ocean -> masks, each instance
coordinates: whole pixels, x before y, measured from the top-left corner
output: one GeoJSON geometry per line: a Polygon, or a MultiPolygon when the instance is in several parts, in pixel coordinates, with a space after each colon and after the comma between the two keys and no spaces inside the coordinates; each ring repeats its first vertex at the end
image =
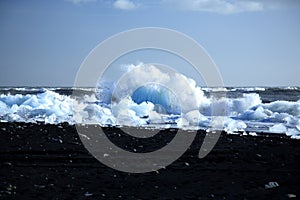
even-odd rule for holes
{"type": "Polygon", "coordinates": [[[76,123],[91,124],[96,123],[102,126],[118,126],[159,128],[180,128],[186,130],[206,130],[211,128],[211,121],[215,117],[212,108],[218,109],[221,104],[226,110],[223,119],[222,129],[228,133],[243,132],[285,134],[298,140],[300,133],[300,87],[237,87],[215,88],[199,87],[197,91],[200,100],[197,102],[198,110],[193,109],[189,110],[189,104],[181,109],[175,98],[171,96],[169,92],[160,88],[156,89],[140,89],[130,97],[118,97],[119,101],[112,102],[112,88],[107,84],[102,88],[84,88],[50,87],[2,87],[0,90],[0,118],[1,122],[22,122],[33,123],[40,122],[52,124],[67,123],[71,125],[76,123]],[[222,93],[223,97],[214,101],[212,96],[217,96],[219,92],[222,93]],[[81,96],[79,99],[77,95],[81,96]]]}

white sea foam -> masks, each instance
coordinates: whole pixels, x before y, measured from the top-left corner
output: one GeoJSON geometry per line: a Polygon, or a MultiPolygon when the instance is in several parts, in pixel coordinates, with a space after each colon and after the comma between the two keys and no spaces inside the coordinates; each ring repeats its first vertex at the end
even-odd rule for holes
{"type": "MultiPolygon", "coordinates": [[[[101,84],[101,88],[96,94],[84,95],[80,98],[68,95],[63,95],[51,90],[43,89],[37,94],[28,94],[24,95],[20,94],[0,94],[0,120],[11,122],[43,122],[53,124],[67,122],[71,124],[78,123],[98,123],[104,126],[125,126],[140,126],[162,128],[169,126],[187,129],[193,129],[197,128],[208,129],[212,126],[211,121],[213,117],[218,117],[218,112],[212,112],[212,109],[218,110],[225,108],[227,115],[224,121],[224,130],[230,133],[241,131],[259,131],[277,133],[284,133],[294,138],[300,138],[300,101],[293,102],[287,101],[276,101],[268,103],[262,103],[260,96],[255,93],[248,93],[239,98],[221,98],[214,100],[210,97],[205,95],[202,89],[196,86],[196,82],[178,73],[171,75],[160,70],[154,66],[149,66],[148,71],[140,70],[133,71],[130,81],[124,87],[122,91],[130,90],[140,78],[147,82],[144,77],[150,77],[160,79],[160,83],[170,84],[179,89],[175,91],[171,91],[167,88],[161,87],[155,84],[149,84],[134,91],[131,91],[132,96],[121,94],[114,96],[112,101],[112,95],[115,88],[115,83],[110,83],[106,82],[101,84]]],[[[262,88],[255,88],[255,90],[262,90],[262,88]]],[[[218,90],[213,90],[219,92],[224,90],[218,90]]],[[[134,70],[134,66],[129,69],[134,70]]],[[[24,92],[24,88],[19,90],[24,92]]]]}

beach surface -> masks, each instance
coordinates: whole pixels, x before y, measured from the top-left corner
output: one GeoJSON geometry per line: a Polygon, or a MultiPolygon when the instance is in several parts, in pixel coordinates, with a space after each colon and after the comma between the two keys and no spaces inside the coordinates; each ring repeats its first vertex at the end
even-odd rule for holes
{"type": "MultiPolygon", "coordinates": [[[[67,124],[50,125],[27,123],[0,123],[0,199],[183,199],[287,199],[300,197],[299,183],[300,177],[300,140],[294,139],[278,134],[258,134],[258,136],[227,134],[223,132],[218,142],[212,151],[203,159],[198,159],[198,153],[206,131],[198,131],[196,138],[189,149],[176,161],[164,169],[158,171],[141,174],[124,173],[110,168],[101,163],[96,159],[85,149],[80,140],[75,127],[67,124]]],[[[136,147],[139,152],[137,143],[133,142],[131,137],[119,137],[120,129],[116,128],[105,128],[112,141],[119,144],[122,148],[130,150],[136,147]]],[[[163,145],[172,139],[177,131],[166,129],[151,141],[154,146],[148,145],[149,149],[153,150],[163,145]]],[[[131,131],[138,131],[135,127],[131,131]]]]}

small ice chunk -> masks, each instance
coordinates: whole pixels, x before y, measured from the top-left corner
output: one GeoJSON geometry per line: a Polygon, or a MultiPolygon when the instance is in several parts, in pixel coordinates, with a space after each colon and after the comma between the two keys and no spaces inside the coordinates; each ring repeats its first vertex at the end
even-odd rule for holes
{"type": "Polygon", "coordinates": [[[94,194],[87,192],[83,195],[86,197],[92,196],[94,194]]]}
{"type": "Polygon", "coordinates": [[[89,138],[87,135],[79,133],[79,137],[80,135],[81,137],[86,139],[89,140],[90,140],[90,136],[89,138]]]}
{"type": "Polygon", "coordinates": [[[287,194],[288,198],[295,198],[298,197],[294,194],[287,194]]]}
{"type": "Polygon", "coordinates": [[[268,189],[274,188],[279,186],[280,185],[276,182],[270,182],[266,184],[265,183],[265,188],[268,189]]]}
{"type": "Polygon", "coordinates": [[[225,131],[229,133],[232,133],[240,131],[244,131],[247,127],[247,124],[246,126],[245,122],[238,120],[234,120],[230,118],[228,118],[225,123],[225,131]]]}
{"type": "Polygon", "coordinates": [[[288,129],[286,133],[287,136],[295,136],[300,135],[300,131],[296,130],[298,129],[294,129],[290,128],[292,129],[288,129]]]}
{"type": "Polygon", "coordinates": [[[275,125],[269,128],[269,131],[272,133],[286,133],[287,131],[286,127],[282,124],[275,124],[275,125]]]}
{"type": "Polygon", "coordinates": [[[164,121],[162,115],[163,114],[160,114],[155,111],[151,111],[149,115],[150,121],[152,123],[156,124],[160,123],[164,123],[164,121]]]}
{"type": "Polygon", "coordinates": [[[191,111],[185,114],[184,118],[188,121],[190,125],[192,125],[199,126],[197,125],[208,126],[209,124],[209,120],[197,110],[192,110],[194,111],[191,111]]]}
{"type": "Polygon", "coordinates": [[[254,132],[249,132],[249,135],[253,136],[257,136],[258,135],[254,132]]]}

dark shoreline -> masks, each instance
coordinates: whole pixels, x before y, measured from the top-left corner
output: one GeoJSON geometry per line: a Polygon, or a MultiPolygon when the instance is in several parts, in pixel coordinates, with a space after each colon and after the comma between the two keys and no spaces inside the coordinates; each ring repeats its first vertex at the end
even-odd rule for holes
{"type": "MultiPolygon", "coordinates": [[[[193,199],[285,199],[295,196],[300,197],[299,183],[300,177],[300,140],[291,139],[286,136],[275,134],[267,134],[256,136],[246,136],[222,134],[217,144],[209,155],[202,159],[198,159],[198,154],[204,135],[204,131],[199,131],[189,150],[185,152],[183,156],[172,164],[156,172],[141,174],[132,174],[116,171],[105,166],[92,157],[82,144],[74,127],[67,124],[50,125],[15,123],[0,123],[0,199],[119,199],[174,199],[178,198],[193,199]],[[276,182],[273,188],[268,188],[269,182],[276,182]]],[[[166,139],[155,139],[167,142],[174,136],[174,131],[167,130],[162,134],[166,139]]],[[[121,130],[114,128],[106,129],[113,136],[121,130]]],[[[121,140],[120,144],[131,144],[126,138],[121,140]]]]}

